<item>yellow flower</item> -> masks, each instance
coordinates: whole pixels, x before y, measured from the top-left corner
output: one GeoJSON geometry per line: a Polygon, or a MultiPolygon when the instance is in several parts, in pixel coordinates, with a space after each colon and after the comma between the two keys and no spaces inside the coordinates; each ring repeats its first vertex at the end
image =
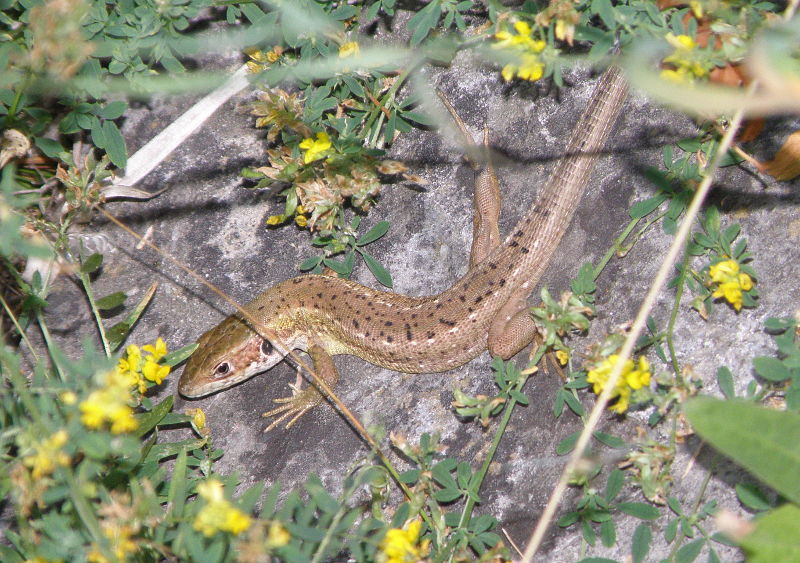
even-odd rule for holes
{"type": "Polygon", "coordinates": [[[388,530],[380,545],[382,556],[381,560],[387,563],[395,563],[416,562],[426,556],[428,549],[429,541],[427,540],[418,545],[419,535],[421,524],[420,520],[415,520],[408,524],[407,529],[395,528],[388,530]]]}
{"type": "Polygon", "coordinates": [[[712,282],[718,285],[712,295],[715,298],[723,298],[732,304],[736,311],[740,311],[743,304],[742,296],[743,292],[749,291],[753,286],[752,278],[747,274],[740,271],[740,265],[736,260],[728,259],[713,265],[709,269],[709,274],[712,282]]]}
{"type": "Polygon", "coordinates": [[[170,367],[165,365],[159,365],[152,355],[146,359],[144,366],[142,368],[142,373],[147,380],[155,382],[157,384],[161,384],[163,380],[170,373],[170,367]]]}
{"type": "Polygon", "coordinates": [[[127,404],[132,400],[128,378],[115,369],[105,374],[103,388],[93,391],[85,401],[81,402],[79,408],[82,414],[81,422],[89,428],[95,429],[100,428],[107,423],[111,424],[111,432],[117,434],[134,430],[139,426],[133,415],[133,410],[127,404]]]}
{"type": "Polygon", "coordinates": [[[202,430],[206,428],[206,416],[204,412],[201,408],[194,408],[185,410],[185,414],[192,417],[192,423],[198,430],[202,430]]]}
{"type": "Polygon", "coordinates": [[[125,525],[104,523],[102,526],[104,534],[109,540],[112,550],[118,561],[126,561],[128,555],[138,551],[138,546],[131,538],[134,534],[133,530],[131,526],[125,525]]]}
{"type": "Polygon", "coordinates": [[[215,479],[208,479],[197,486],[198,494],[208,503],[198,512],[193,524],[194,529],[209,537],[220,531],[225,531],[235,535],[242,533],[250,527],[251,523],[250,517],[232,505],[224,496],[224,491],[222,483],[215,479]]]}
{"type": "Polygon", "coordinates": [[[66,405],[72,405],[76,404],[77,400],[77,394],[72,391],[66,391],[59,394],[59,399],[66,405]]]}
{"type": "Polygon", "coordinates": [[[269,527],[266,544],[268,548],[282,547],[288,544],[291,538],[290,534],[280,522],[272,521],[269,527]]]}
{"type": "Polygon", "coordinates": [[[531,37],[531,28],[527,22],[519,21],[514,23],[515,34],[505,30],[500,31],[494,36],[498,41],[493,44],[493,48],[509,50],[515,54],[516,61],[505,65],[501,73],[506,82],[512,80],[515,76],[525,80],[534,81],[540,79],[543,75],[545,66],[539,55],[547,45],[544,41],[536,40],[531,37]]]}
{"type": "Polygon", "coordinates": [[[266,224],[274,226],[277,225],[282,224],[285,220],[286,219],[284,215],[273,215],[267,218],[266,224]]]}
{"type": "Polygon", "coordinates": [[[304,151],[304,163],[307,164],[321,158],[322,155],[331,148],[332,144],[327,133],[323,132],[316,133],[316,140],[309,138],[304,139],[299,145],[299,148],[304,151]]]}
{"type": "Polygon", "coordinates": [[[673,47],[674,52],[662,60],[674,68],[664,68],[660,74],[662,78],[679,83],[693,83],[696,78],[700,78],[707,75],[712,65],[705,59],[705,55],[701,52],[696,51],[697,45],[693,38],[687,35],[675,35],[669,32],[665,37],[666,41],[673,47]]]}
{"type": "Polygon", "coordinates": [[[143,346],[143,350],[151,354],[151,355],[156,362],[160,361],[167,353],[167,348],[165,343],[161,337],[158,337],[154,345],[147,345],[143,346]]]}
{"type": "Polygon", "coordinates": [[[295,222],[299,227],[304,228],[307,226],[308,222],[308,218],[303,215],[296,215],[295,218],[295,222]]]}
{"type": "Polygon", "coordinates": [[[558,359],[560,365],[565,366],[568,362],[570,357],[568,352],[563,350],[556,350],[555,354],[556,354],[557,361],[558,359]]]}
{"type": "Polygon", "coordinates": [[[358,43],[354,41],[350,42],[347,42],[341,45],[339,49],[339,58],[345,58],[359,55],[360,49],[358,43]]]}
{"type": "Polygon", "coordinates": [[[34,443],[33,445],[34,453],[23,458],[23,464],[27,467],[31,468],[31,475],[35,481],[54,472],[57,466],[66,466],[70,464],[71,458],[60,449],[68,442],[68,433],[62,429],[45,439],[34,443]]]}
{"type": "MultiPolygon", "coordinates": [[[[610,395],[612,399],[617,398],[616,403],[608,408],[622,415],[628,409],[632,390],[641,389],[649,385],[651,376],[649,364],[643,355],[640,359],[636,368],[633,359],[628,359],[625,363],[615,388],[610,395]]],[[[619,360],[619,356],[615,354],[603,360],[587,373],[587,381],[593,384],[593,391],[599,395],[607,385],[611,372],[619,360]]]]}

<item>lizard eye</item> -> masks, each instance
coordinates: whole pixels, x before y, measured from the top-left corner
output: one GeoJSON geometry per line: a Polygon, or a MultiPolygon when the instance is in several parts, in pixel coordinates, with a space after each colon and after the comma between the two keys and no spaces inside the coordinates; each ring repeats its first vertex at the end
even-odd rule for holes
{"type": "Polygon", "coordinates": [[[231,366],[229,362],[223,362],[217,366],[214,372],[214,376],[224,376],[228,374],[231,370],[231,366]]]}
{"type": "Polygon", "coordinates": [[[260,350],[263,355],[267,356],[271,354],[273,349],[273,347],[270,341],[266,339],[264,339],[261,344],[260,350]]]}

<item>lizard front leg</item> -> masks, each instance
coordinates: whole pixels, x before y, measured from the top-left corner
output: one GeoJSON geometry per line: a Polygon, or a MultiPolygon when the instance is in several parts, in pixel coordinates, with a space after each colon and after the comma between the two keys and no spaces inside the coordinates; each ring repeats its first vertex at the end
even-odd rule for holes
{"type": "MultiPolygon", "coordinates": [[[[262,417],[276,417],[265,430],[267,433],[289,417],[290,421],[285,425],[288,430],[301,416],[322,402],[324,397],[313,383],[303,390],[299,390],[299,384],[289,386],[294,390],[292,396],[273,400],[275,402],[283,405],[263,414],[262,417]]],[[[313,342],[309,347],[308,354],[311,358],[315,374],[319,377],[331,388],[335,387],[339,379],[339,375],[331,355],[327,353],[319,343],[313,342]]]]}

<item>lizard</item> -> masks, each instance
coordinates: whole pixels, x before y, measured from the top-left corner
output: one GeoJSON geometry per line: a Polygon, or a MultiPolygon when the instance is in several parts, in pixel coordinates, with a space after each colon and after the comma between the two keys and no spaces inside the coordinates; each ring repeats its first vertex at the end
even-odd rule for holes
{"type": "MultiPolygon", "coordinates": [[[[581,199],[590,174],[612,130],[627,95],[627,84],[620,69],[611,65],[599,79],[591,97],[570,138],[565,152],[532,206],[501,243],[497,223],[499,212],[499,186],[487,152],[488,133],[485,129],[483,158],[472,165],[477,168],[474,199],[475,214],[470,267],[466,274],[440,294],[429,296],[409,296],[381,291],[330,275],[303,275],[275,284],[244,306],[248,321],[238,312],[202,335],[180,378],[178,390],[184,397],[197,398],[225,389],[270,369],[294,350],[305,351],[312,360],[315,373],[333,389],[339,378],[332,356],[339,354],[352,354],[379,366],[405,373],[430,373],[451,370],[468,362],[488,348],[490,353],[508,359],[528,345],[538,330],[528,311],[527,299],[542,276],[581,199]]],[[[315,386],[311,385],[275,402],[284,404],[263,415],[276,417],[267,431],[289,417],[288,427],[324,399],[315,386]]]]}

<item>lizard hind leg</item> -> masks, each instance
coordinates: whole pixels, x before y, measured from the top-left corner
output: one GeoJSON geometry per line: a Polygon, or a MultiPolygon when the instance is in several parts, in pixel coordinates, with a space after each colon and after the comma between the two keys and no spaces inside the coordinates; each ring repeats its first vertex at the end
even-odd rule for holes
{"type": "Polygon", "coordinates": [[[491,356],[499,356],[505,359],[509,359],[530,344],[538,334],[539,329],[530,314],[527,299],[530,290],[521,288],[516,295],[513,295],[497,313],[490,327],[488,337],[488,348],[491,356]]]}
{"type": "MultiPolygon", "coordinates": [[[[285,420],[289,419],[286,425],[286,429],[290,428],[303,415],[324,401],[324,396],[313,384],[301,390],[299,382],[290,386],[293,396],[275,399],[274,402],[282,405],[263,414],[263,417],[276,417],[263,432],[267,432],[275,428],[285,420]]],[[[320,378],[331,388],[335,387],[339,377],[338,372],[332,358],[319,343],[314,343],[308,348],[308,353],[312,360],[314,372],[320,378]]]]}
{"type": "Polygon", "coordinates": [[[491,159],[489,143],[489,129],[484,127],[483,143],[479,148],[452,104],[441,91],[437,90],[438,95],[459,129],[464,141],[465,158],[476,172],[473,202],[474,219],[473,224],[473,235],[470,258],[470,268],[483,261],[486,256],[500,244],[500,236],[498,223],[501,209],[501,197],[499,185],[491,159]]]}

